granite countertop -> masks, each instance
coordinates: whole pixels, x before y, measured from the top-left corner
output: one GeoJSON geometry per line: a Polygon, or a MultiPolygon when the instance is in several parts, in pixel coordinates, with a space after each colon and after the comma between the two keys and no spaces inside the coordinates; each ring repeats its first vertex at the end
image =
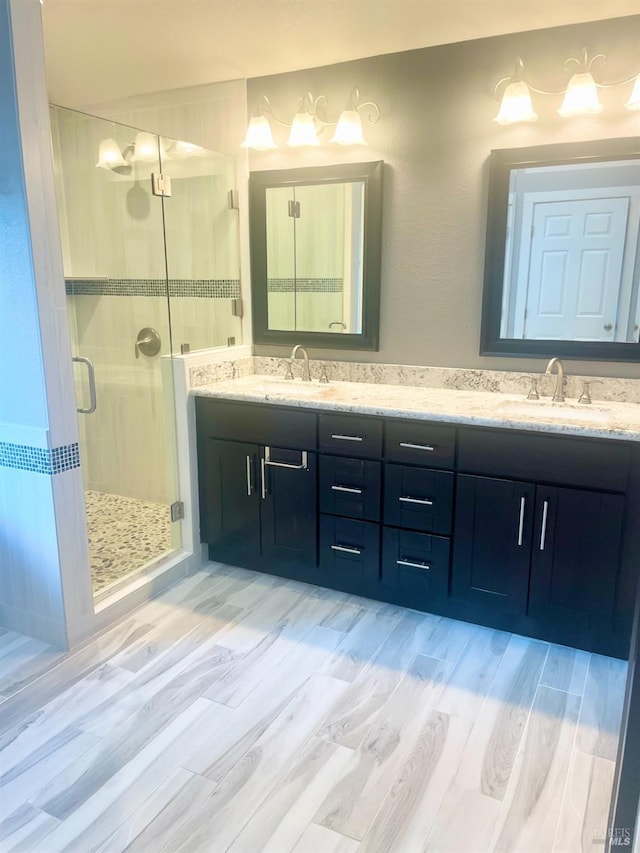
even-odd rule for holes
{"type": "Polygon", "coordinates": [[[640,441],[640,404],[634,403],[594,401],[591,405],[578,404],[576,400],[568,400],[563,404],[552,403],[547,396],[537,401],[529,401],[522,395],[482,391],[473,391],[358,382],[333,381],[329,384],[304,383],[300,380],[286,381],[277,376],[251,375],[193,388],[191,393],[200,396],[308,408],[330,412],[344,412],[393,417],[408,417],[446,423],[481,425],[499,428],[521,429],[550,433],[636,441],[640,441]]]}

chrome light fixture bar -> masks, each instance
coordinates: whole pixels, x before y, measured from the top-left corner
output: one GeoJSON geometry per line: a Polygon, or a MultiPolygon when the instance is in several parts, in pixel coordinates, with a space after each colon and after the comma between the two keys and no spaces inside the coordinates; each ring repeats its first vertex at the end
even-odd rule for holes
{"type": "Polygon", "coordinates": [[[319,146],[321,142],[319,137],[328,127],[333,126],[335,130],[330,142],[342,145],[367,145],[363,132],[360,111],[367,110],[369,123],[377,123],[380,118],[380,110],[377,104],[371,101],[361,102],[359,89],[355,87],[351,92],[348,101],[337,121],[332,121],[327,118],[326,112],[327,98],[323,94],[316,97],[308,90],[297,102],[296,111],[290,124],[276,115],[268,98],[264,94],[259,98],[249,122],[245,138],[240,147],[263,151],[274,149],[278,147],[274,140],[268,116],[278,125],[289,128],[288,147],[319,146]]]}
{"type": "Polygon", "coordinates": [[[601,60],[603,65],[607,60],[603,54],[599,54],[590,59],[585,47],[580,58],[570,58],[565,61],[564,67],[568,72],[575,64],[577,68],[569,80],[566,88],[555,91],[544,90],[535,86],[525,77],[523,60],[518,57],[514,75],[500,79],[494,88],[494,94],[497,98],[502,89],[500,109],[494,120],[501,125],[536,121],[538,117],[532,106],[531,92],[541,95],[564,96],[558,112],[563,118],[577,115],[598,114],[603,108],[598,96],[598,89],[624,86],[635,81],[631,94],[624,106],[630,110],[640,110],[640,72],[636,72],[630,77],[623,80],[605,82],[594,78],[592,69],[597,60],[601,60]]]}

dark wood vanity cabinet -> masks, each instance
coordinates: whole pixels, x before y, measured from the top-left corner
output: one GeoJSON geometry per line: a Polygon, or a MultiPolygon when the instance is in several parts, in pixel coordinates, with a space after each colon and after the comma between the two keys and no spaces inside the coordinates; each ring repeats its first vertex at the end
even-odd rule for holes
{"type": "Polygon", "coordinates": [[[624,511],[624,496],[577,489],[561,488],[461,474],[458,478],[456,510],[456,535],[452,568],[452,595],[492,612],[526,616],[542,630],[553,629],[556,640],[583,646],[611,631],[624,511]]]}
{"type": "Polygon", "coordinates": [[[308,415],[300,421],[293,412],[291,421],[285,416],[265,421],[263,412],[266,408],[223,403],[211,406],[211,401],[200,400],[196,402],[200,503],[201,539],[208,544],[210,557],[215,560],[265,571],[272,570],[296,577],[314,570],[317,560],[317,469],[315,415],[308,415]],[[232,440],[237,433],[255,438],[261,435],[265,443],[248,443],[232,440]],[[298,427],[303,433],[291,434],[298,427]]]}
{"type": "Polygon", "coordinates": [[[201,534],[212,559],[300,579],[386,601],[607,654],[625,656],[629,642],[632,600],[640,561],[640,454],[630,443],[393,419],[196,398],[201,534]]]}

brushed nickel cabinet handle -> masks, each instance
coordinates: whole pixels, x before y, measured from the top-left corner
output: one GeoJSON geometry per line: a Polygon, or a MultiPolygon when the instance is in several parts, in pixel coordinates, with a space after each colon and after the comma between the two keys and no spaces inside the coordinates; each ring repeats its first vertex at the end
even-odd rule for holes
{"type": "Polygon", "coordinates": [[[351,554],[360,555],[362,552],[362,550],[354,547],[345,546],[333,544],[330,546],[332,550],[351,554]]]}
{"type": "Polygon", "coordinates": [[[406,496],[401,496],[397,499],[401,502],[422,505],[433,506],[433,500],[429,499],[422,499],[414,498],[406,496]]]}
{"type": "Polygon", "coordinates": [[[520,508],[519,521],[518,534],[517,545],[522,547],[523,541],[523,531],[526,499],[523,495],[520,499],[520,508]]]}
{"type": "Polygon", "coordinates": [[[265,461],[263,457],[260,461],[261,481],[261,497],[264,501],[267,497],[266,486],[266,480],[265,461]]]}
{"type": "Polygon", "coordinates": [[[271,448],[265,445],[264,454],[264,462],[267,466],[297,470],[308,470],[308,451],[301,451],[301,464],[295,464],[272,461],[270,457],[271,452],[271,448]]]}
{"type": "Polygon", "coordinates": [[[396,560],[397,565],[423,569],[429,570],[431,568],[431,564],[426,562],[412,561],[404,559],[396,560]]]}
{"type": "Polygon", "coordinates": [[[359,442],[363,442],[363,437],[341,434],[332,434],[331,437],[332,439],[350,441],[359,442]]]}
{"type": "Polygon", "coordinates": [[[545,550],[546,537],[547,523],[549,500],[545,500],[543,503],[542,528],[541,529],[540,545],[539,548],[541,552],[545,550]]]}
{"type": "Polygon", "coordinates": [[[251,459],[250,455],[246,455],[246,472],[247,494],[249,496],[251,496],[253,490],[251,472],[251,459]]]}
{"type": "Polygon", "coordinates": [[[348,487],[334,484],[331,485],[331,490],[341,492],[353,494],[362,494],[363,490],[359,488],[348,487]]]}
{"type": "Polygon", "coordinates": [[[423,450],[429,452],[434,452],[436,448],[434,445],[424,445],[406,442],[399,442],[399,446],[405,448],[419,450],[423,450]]]}

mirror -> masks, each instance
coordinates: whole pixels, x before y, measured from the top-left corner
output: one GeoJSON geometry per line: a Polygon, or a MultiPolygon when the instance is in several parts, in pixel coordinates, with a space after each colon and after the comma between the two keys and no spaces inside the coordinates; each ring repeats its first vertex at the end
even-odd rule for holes
{"type": "Polygon", "coordinates": [[[480,355],[530,356],[609,360],[640,360],[640,138],[627,138],[495,151],[491,152],[481,346],[480,355]]]}
{"type": "Polygon", "coordinates": [[[250,228],[254,341],[258,343],[295,344],[329,348],[374,350],[378,348],[382,203],[382,160],[377,162],[271,171],[252,172],[250,176],[250,228]]]}

